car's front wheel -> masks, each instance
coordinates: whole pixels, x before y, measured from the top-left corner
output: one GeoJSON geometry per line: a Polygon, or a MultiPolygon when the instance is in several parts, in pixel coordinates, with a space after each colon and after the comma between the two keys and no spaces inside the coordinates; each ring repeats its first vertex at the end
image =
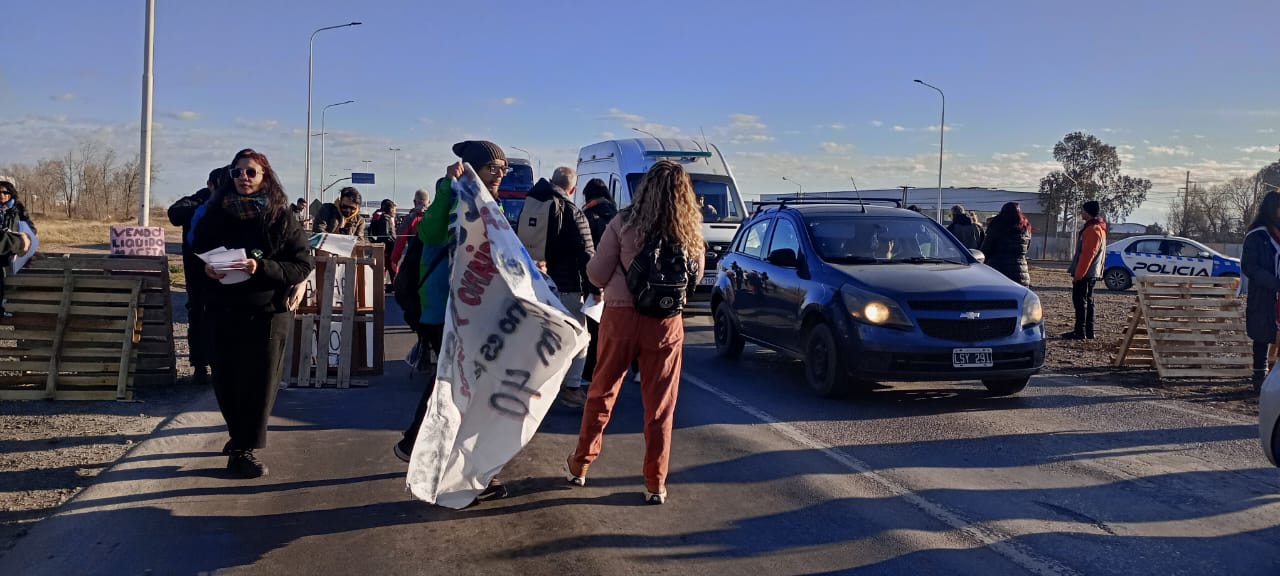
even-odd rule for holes
{"type": "Polygon", "coordinates": [[[806,335],[804,360],[806,380],[809,387],[820,397],[834,397],[843,395],[847,390],[848,377],[844,360],[839,352],[834,334],[828,325],[820,322],[811,327],[806,335]]]}
{"type": "Polygon", "coordinates": [[[1272,462],[1276,464],[1276,466],[1280,466],[1280,423],[1273,424],[1271,442],[1270,448],[1272,453],[1272,462]]]}
{"type": "Polygon", "coordinates": [[[728,308],[728,304],[720,304],[714,314],[714,331],[716,350],[718,355],[725,358],[732,359],[739,357],[743,350],[745,342],[730,314],[728,308]]]}
{"type": "Polygon", "coordinates": [[[989,379],[983,380],[983,384],[993,395],[1000,396],[1004,396],[1016,394],[1024,390],[1030,380],[1030,376],[1021,378],[1005,379],[989,379]]]}
{"type": "Polygon", "coordinates": [[[1132,286],[1132,276],[1127,270],[1117,267],[1113,267],[1105,271],[1103,279],[1107,288],[1114,291],[1121,291],[1126,290],[1132,286]]]}

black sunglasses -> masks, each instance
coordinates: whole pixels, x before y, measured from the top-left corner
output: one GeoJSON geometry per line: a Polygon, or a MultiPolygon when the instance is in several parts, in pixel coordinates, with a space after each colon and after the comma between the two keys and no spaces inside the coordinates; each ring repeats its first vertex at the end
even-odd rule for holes
{"type": "Polygon", "coordinates": [[[253,168],[247,168],[243,169],[239,168],[234,168],[230,170],[230,174],[232,178],[239,178],[243,175],[247,175],[249,178],[253,178],[257,177],[259,173],[257,169],[253,168]]]}

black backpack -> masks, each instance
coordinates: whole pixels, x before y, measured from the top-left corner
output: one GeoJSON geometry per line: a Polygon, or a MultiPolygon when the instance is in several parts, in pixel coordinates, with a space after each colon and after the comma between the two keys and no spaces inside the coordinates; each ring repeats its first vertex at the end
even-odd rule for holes
{"type": "Polygon", "coordinates": [[[698,276],[694,261],[687,256],[680,245],[667,243],[658,239],[647,242],[633,260],[626,274],[627,286],[632,295],[633,307],[640,314],[657,318],[670,318],[681,314],[686,303],[688,293],[697,284],[698,276]]]}

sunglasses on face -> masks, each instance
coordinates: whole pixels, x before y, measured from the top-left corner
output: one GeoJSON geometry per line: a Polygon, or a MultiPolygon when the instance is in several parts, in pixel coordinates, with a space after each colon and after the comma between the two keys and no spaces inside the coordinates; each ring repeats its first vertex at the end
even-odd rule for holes
{"type": "Polygon", "coordinates": [[[255,178],[259,175],[259,171],[254,168],[247,168],[243,169],[239,168],[233,168],[230,172],[231,178],[240,178],[243,174],[250,178],[255,178]]]}

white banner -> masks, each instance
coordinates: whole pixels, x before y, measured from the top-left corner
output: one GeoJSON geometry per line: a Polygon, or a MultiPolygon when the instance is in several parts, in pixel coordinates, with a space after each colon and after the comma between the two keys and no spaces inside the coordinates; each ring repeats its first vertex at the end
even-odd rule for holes
{"type": "Polygon", "coordinates": [[[411,457],[407,479],[409,489],[421,500],[455,509],[466,507],[486,488],[489,481],[527,444],[558,394],[560,384],[574,356],[588,344],[586,328],[570,316],[531,259],[490,194],[468,164],[461,179],[453,183],[453,191],[458,200],[449,225],[455,239],[442,355],[438,362],[435,387],[411,457]]]}

